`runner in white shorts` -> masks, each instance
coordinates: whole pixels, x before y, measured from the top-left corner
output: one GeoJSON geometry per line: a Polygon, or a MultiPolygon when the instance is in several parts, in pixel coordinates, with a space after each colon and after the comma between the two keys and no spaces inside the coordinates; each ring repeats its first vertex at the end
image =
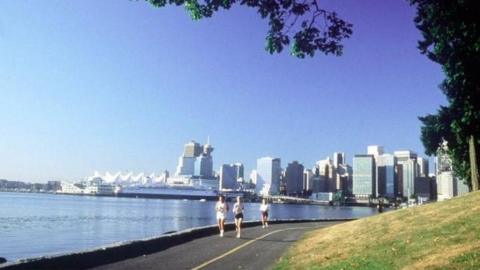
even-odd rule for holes
{"type": "Polygon", "coordinates": [[[228,205],[225,200],[224,196],[220,195],[219,198],[218,203],[217,201],[215,209],[216,211],[216,217],[218,225],[220,232],[220,237],[223,237],[224,230],[224,226],[227,210],[228,212],[228,205]]]}

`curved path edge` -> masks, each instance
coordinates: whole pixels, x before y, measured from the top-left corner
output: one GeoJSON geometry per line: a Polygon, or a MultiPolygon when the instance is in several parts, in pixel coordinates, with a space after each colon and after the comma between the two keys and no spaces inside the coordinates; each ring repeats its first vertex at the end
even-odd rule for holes
{"type": "MultiPolygon", "coordinates": [[[[15,262],[11,262],[0,265],[0,269],[4,270],[19,269],[86,269],[106,264],[112,263],[161,251],[199,238],[213,235],[218,233],[218,229],[216,225],[197,227],[145,239],[122,242],[87,250],[51,256],[45,256],[37,258],[25,259],[15,262]]],[[[349,219],[292,219],[270,220],[269,224],[296,223],[320,222],[341,221],[349,221],[356,220],[354,217],[349,219]]],[[[248,221],[243,223],[242,227],[251,227],[261,225],[260,221],[248,221]]],[[[227,223],[225,230],[234,230],[234,223],[227,223]]]]}

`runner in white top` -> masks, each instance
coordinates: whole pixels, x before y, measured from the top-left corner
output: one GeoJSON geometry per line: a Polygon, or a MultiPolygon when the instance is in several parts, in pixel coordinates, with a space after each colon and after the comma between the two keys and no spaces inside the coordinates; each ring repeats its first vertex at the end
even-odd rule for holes
{"type": "Polygon", "coordinates": [[[263,199],[260,207],[261,217],[262,224],[262,228],[268,227],[268,213],[269,207],[267,203],[266,204],[266,199],[263,199]]]}
{"type": "Polygon", "coordinates": [[[228,205],[225,201],[225,199],[223,195],[219,196],[219,200],[216,204],[215,211],[216,209],[216,216],[218,225],[220,232],[220,237],[223,237],[224,229],[224,225],[226,216],[228,209],[228,205]]]}
{"type": "Polygon", "coordinates": [[[241,236],[241,225],[244,217],[243,214],[244,205],[243,204],[240,196],[238,196],[236,197],[237,201],[233,207],[233,211],[235,219],[235,223],[237,234],[237,238],[240,238],[241,236]]]}

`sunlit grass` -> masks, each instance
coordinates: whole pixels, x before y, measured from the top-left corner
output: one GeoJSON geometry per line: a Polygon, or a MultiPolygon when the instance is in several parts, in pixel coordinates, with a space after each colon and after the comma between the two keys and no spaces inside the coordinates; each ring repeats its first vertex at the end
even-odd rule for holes
{"type": "Polygon", "coordinates": [[[467,195],[442,202],[406,209],[388,212],[383,214],[314,231],[307,234],[285,254],[277,265],[275,269],[480,269],[480,192],[475,192],[467,195]]]}

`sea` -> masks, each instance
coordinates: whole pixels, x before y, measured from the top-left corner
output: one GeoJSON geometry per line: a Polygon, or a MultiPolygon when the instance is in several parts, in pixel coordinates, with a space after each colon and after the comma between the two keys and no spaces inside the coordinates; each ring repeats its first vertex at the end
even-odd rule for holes
{"type": "MultiPolygon", "coordinates": [[[[10,261],[86,250],[125,241],[154,237],[169,232],[178,231],[190,228],[215,224],[215,202],[209,201],[130,198],[64,195],[36,193],[22,193],[0,192],[0,256],[10,261]]],[[[271,219],[350,218],[358,218],[376,214],[377,210],[367,207],[355,207],[285,204],[271,204],[269,213],[271,219]]],[[[245,220],[259,220],[260,216],[258,203],[245,203],[245,220]]],[[[227,221],[233,221],[233,216],[231,212],[227,215],[227,221]]]]}

